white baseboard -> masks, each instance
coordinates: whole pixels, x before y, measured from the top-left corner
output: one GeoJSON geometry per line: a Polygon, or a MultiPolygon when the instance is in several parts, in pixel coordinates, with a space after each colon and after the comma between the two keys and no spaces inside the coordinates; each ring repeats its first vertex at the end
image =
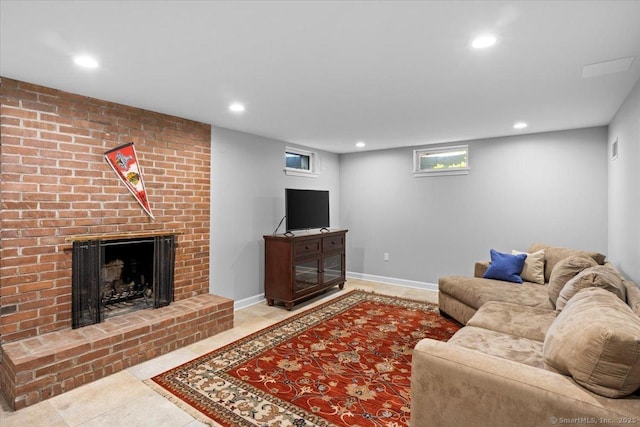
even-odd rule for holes
{"type": "MultiPolygon", "coordinates": [[[[403,279],[352,272],[346,272],[346,276],[347,278],[364,280],[386,284],[404,287],[423,289],[427,290],[438,291],[438,285],[433,283],[415,281],[403,279]]],[[[234,311],[235,311],[258,304],[265,302],[264,294],[257,295],[240,300],[234,302],[234,311]]]]}
{"type": "Polygon", "coordinates": [[[265,299],[264,294],[261,294],[243,299],[242,300],[234,301],[234,311],[235,311],[254,305],[265,302],[265,299]]]}
{"type": "Polygon", "coordinates": [[[347,278],[357,279],[371,281],[386,284],[399,286],[413,288],[423,289],[435,291],[438,291],[438,285],[433,283],[416,281],[409,280],[368,274],[353,272],[347,272],[346,274],[347,278]]]}

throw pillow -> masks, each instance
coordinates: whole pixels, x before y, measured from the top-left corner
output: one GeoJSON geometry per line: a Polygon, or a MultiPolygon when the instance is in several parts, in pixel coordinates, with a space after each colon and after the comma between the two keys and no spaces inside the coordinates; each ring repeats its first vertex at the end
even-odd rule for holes
{"type": "Polygon", "coordinates": [[[544,284],[545,282],[544,274],[545,258],[545,253],[543,249],[533,253],[528,253],[512,250],[512,254],[516,255],[524,253],[527,255],[521,276],[524,281],[540,284],[544,284]]]}
{"type": "Polygon", "coordinates": [[[499,252],[493,249],[490,249],[491,262],[483,276],[484,278],[500,280],[518,283],[522,283],[522,279],[520,275],[524,266],[524,263],[527,256],[526,254],[513,255],[499,252]]]}
{"type": "Polygon", "coordinates": [[[549,299],[553,307],[556,308],[557,300],[561,291],[567,282],[584,270],[597,265],[597,263],[591,258],[580,255],[574,255],[563,259],[556,264],[549,280],[548,291],[549,299]]]}
{"type": "Polygon", "coordinates": [[[609,291],[613,293],[624,302],[626,301],[626,290],[622,278],[607,266],[596,266],[585,269],[573,278],[568,281],[562,289],[556,302],[556,310],[563,310],[569,300],[582,289],[593,287],[598,287],[609,291]]]}
{"type": "Polygon", "coordinates": [[[640,319],[628,306],[612,293],[599,288],[588,288],[580,291],[568,302],[565,308],[556,318],[546,333],[543,349],[543,359],[546,367],[564,375],[570,375],[579,384],[589,390],[600,395],[612,398],[623,397],[632,393],[640,387],[640,319]]]}
{"type": "Polygon", "coordinates": [[[551,274],[556,264],[563,259],[569,256],[577,255],[581,255],[589,257],[595,260],[600,265],[604,264],[606,256],[597,252],[589,251],[585,251],[561,247],[556,247],[544,244],[537,243],[533,243],[526,252],[532,253],[542,249],[545,249],[545,281],[549,282],[551,274]]]}

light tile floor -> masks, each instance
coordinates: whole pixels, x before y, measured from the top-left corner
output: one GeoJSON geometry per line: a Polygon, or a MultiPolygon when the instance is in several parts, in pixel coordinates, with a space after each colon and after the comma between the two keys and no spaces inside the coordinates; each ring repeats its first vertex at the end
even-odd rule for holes
{"type": "Polygon", "coordinates": [[[140,427],[148,426],[193,427],[204,425],[147,386],[142,381],[209,352],[300,312],[305,308],[314,306],[343,294],[348,290],[359,289],[437,303],[437,292],[428,290],[395,286],[360,280],[348,279],[343,291],[334,288],[319,296],[303,303],[297,304],[291,312],[278,305],[270,307],[263,303],[244,308],[235,312],[234,327],[227,331],[99,380],[15,412],[11,411],[4,399],[0,398],[0,427],[73,427],[77,426],[140,427]]]}

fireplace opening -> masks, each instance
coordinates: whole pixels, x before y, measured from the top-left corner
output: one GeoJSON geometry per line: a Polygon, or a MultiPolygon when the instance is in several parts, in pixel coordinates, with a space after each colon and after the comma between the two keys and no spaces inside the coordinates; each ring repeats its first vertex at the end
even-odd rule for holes
{"type": "Polygon", "coordinates": [[[104,319],[115,316],[146,308],[153,307],[153,265],[154,243],[153,239],[133,241],[111,241],[104,244],[105,257],[102,269],[102,279],[100,293],[101,304],[104,308],[104,319]]]}
{"type": "Polygon", "coordinates": [[[167,305],[173,300],[173,283],[175,252],[175,236],[157,236],[144,238],[80,241],[74,242],[72,271],[73,329],[100,322],[108,318],[148,308],[155,308],[167,305]]]}

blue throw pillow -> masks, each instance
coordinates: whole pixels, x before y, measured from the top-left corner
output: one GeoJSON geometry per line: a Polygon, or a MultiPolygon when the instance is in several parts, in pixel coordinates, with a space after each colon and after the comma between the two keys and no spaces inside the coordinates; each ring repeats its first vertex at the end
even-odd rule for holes
{"type": "Polygon", "coordinates": [[[518,283],[523,283],[522,279],[520,275],[524,266],[525,260],[528,254],[523,254],[513,255],[499,252],[491,248],[490,252],[491,258],[491,262],[484,275],[484,278],[500,280],[518,283]]]}

